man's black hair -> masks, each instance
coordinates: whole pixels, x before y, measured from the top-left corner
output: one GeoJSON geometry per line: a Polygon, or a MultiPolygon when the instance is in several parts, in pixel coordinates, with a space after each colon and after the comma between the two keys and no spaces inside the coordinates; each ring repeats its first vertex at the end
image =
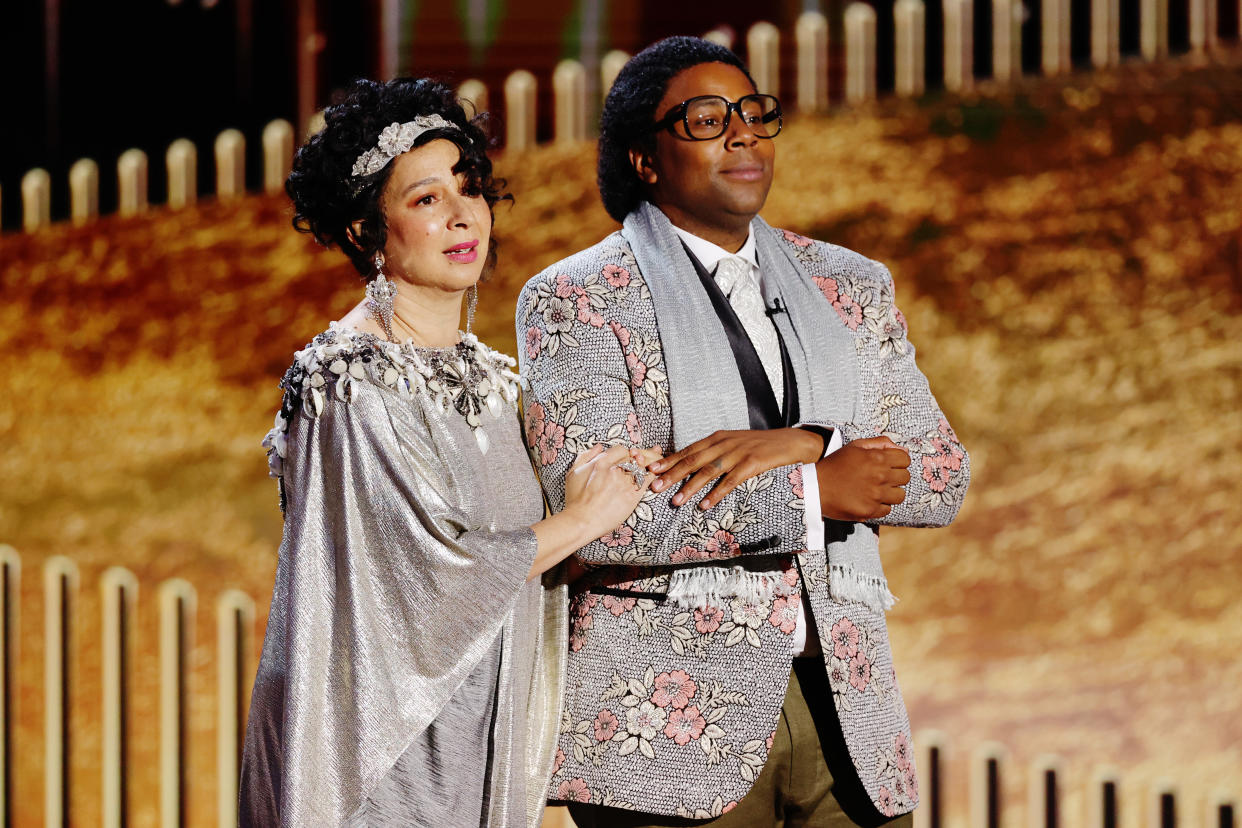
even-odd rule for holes
{"type": "Polygon", "coordinates": [[[673,77],[685,70],[701,64],[717,62],[735,67],[744,73],[754,88],[754,82],[742,61],[732,51],[717,44],[696,37],[676,36],[658,41],[640,52],[625,64],[611,87],[605,102],[601,118],[597,180],[604,206],[611,217],[620,222],[643,200],[643,186],[628,158],[629,149],[637,145],[653,150],[654,138],[649,127],[656,119],[656,110],[673,77]]]}

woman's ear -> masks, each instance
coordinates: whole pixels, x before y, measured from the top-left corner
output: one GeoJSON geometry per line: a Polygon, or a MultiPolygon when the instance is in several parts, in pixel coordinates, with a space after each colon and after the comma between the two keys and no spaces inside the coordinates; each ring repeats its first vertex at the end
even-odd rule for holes
{"type": "Polygon", "coordinates": [[[363,246],[360,240],[362,234],[363,220],[359,219],[351,223],[347,230],[347,236],[350,243],[357,249],[362,250],[363,246]]]}
{"type": "Polygon", "coordinates": [[[629,160],[640,180],[649,186],[657,184],[658,174],[655,168],[654,152],[635,145],[628,152],[629,160]]]}

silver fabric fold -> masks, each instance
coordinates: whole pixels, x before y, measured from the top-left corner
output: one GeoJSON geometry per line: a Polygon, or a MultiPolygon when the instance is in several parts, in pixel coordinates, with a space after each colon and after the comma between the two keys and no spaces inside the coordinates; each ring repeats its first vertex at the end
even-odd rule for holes
{"type": "Polygon", "coordinates": [[[477,778],[477,768],[487,767],[478,824],[500,828],[537,825],[542,812],[563,674],[565,615],[563,592],[525,581],[537,547],[531,525],[543,516],[543,500],[522,443],[515,409],[507,404],[499,416],[481,414],[490,449],[484,455],[477,436],[457,409],[439,405],[417,385],[372,381],[401,360],[396,346],[339,336],[333,358],[366,365],[346,395],[326,394],[321,406],[302,405],[289,420],[282,466],[287,515],[264,646],[251,704],[242,773],[241,824],[245,826],[332,826],[355,823],[366,814],[382,814],[365,824],[409,825],[435,806],[428,779],[410,778],[421,751],[434,750],[446,777],[477,778]],[[466,699],[482,685],[492,696],[491,709],[478,709],[485,726],[430,746],[419,742],[460,691],[466,699]]]}

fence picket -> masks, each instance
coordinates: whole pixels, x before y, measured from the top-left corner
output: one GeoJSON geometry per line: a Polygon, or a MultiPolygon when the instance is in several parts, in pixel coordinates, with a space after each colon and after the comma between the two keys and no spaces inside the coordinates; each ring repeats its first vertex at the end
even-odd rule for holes
{"type": "Polygon", "coordinates": [[[99,170],[96,161],[84,157],[75,162],[69,169],[70,197],[70,209],[71,219],[74,226],[81,226],[97,218],[99,211],[98,200],[99,180],[99,170]]]}
{"type": "Polygon", "coordinates": [[[189,701],[189,660],[194,638],[193,631],[196,603],[195,589],[183,579],[173,578],[160,583],[157,595],[159,616],[160,802],[160,825],[164,828],[178,828],[186,824],[187,776],[189,701]]]}
{"type": "Polygon", "coordinates": [[[912,97],[921,96],[925,90],[925,29],[926,11],[923,0],[897,0],[894,10],[895,38],[895,91],[900,96],[912,97]]]}
{"type": "Polygon", "coordinates": [[[536,139],[536,104],[537,82],[533,74],[525,70],[518,70],[511,73],[504,82],[505,116],[507,124],[506,143],[506,150],[520,151],[534,147],[536,139]]]}
{"type": "Polygon", "coordinates": [[[876,12],[871,6],[863,2],[853,2],[847,8],[844,15],[846,35],[846,98],[849,103],[855,104],[874,99],[876,95],[876,12]]]}
{"type": "Polygon", "coordinates": [[[575,60],[561,60],[553,71],[554,113],[554,140],[558,143],[572,143],[584,141],[587,137],[587,121],[586,108],[587,104],[586,73],[582,64],[575,60]]]}
{"type": "Polygon", "coordinates": [[[1204,823],[1207,828],[1236,828],[1236,802],[1234,798],[1223,792],[1218,791],[1209,798],[1206,818],[1204,823]]]}
{"type": "Polygon", "coordinates": [[[17,681],[20,646],[19,625],[20,615],[19,608],[21,569],[20,557],[11,546],[0,544],[0,825],[9,826],[14,823],[13,807],[14,801],[14,738],[16,717],[16,701],[19,696],[17,681]]]}
{"type": "Polygon", "coordinates": [[[944,824],[945,780],[945,769],[948,756],[948,746],[946,736],[941,731],[929,730],[916,733],[914,741],[920,752],[916,763],[921,780],[920,805],[914,812],[914,828],[942,828],[944,824]]]}
{"type": "Polygon", "coordinates": [[[264,164],[264,193],[275,194],[283,192],[285,182],[290,172],[294,150],[293,141],[293,126],[288,120],[276,119],[266,125],[262,133],[262,141],[264,164]]]}
{"type": "Polygon", "coordinates": [[[1102,767],[1093,772],[1087,784],[1087,828],[1117,828],[1120,824],[1119,802],[1120,778],[1118,771],[1111,767],[1102,767]]]}
{"type": "Polygon", "coordinates": [[[118,190],[118,213],[122,216],[130,216],[146,211],[148,206],[148,159],[146,154],[138,149],[132,148],[119,155],[117,162],[118,190]]]}
{"type": "Polygon", "coordinates": [[[129,824],[128,780],[129,758],[129,725],[133,640],[138,586],[137,580],[133,573],[123,567],[113,566],[104,571],[100,580],[103,640],[102,703],[102,774],[103,780],[102,825],[106,828],[120,828],[129,824]]]}
{"type": "Polygon", "coordinates": [[[979,747],[973,754],[971,765],[970,792],[971,810],[971,825],[975,828],[1000,828],[1002,812],[1003,772],[1007,754],[1006,748],[998,743],[990,742],[979,747]]]}
{"type": "Polygon", "coordinates": [[[197,150],[194,144],[187,139],[181,138],[172,142],[166,152],[167,179],[168,184],[167,205],[175,209],[195,204],[197,197],[197,150]]]}
{"type": "Polygon", "coordinates": [[[611,50],[603,57],[600,64],[601,100],[606,99],[608,93],[621,70],[631,57],[627,52],[620,50],[611,50]]]}
{"type": "Polygon", "coordinates": [[[487,87],[481,80],[472,78],[463,81],[457,89],[457,95],[460,100],[470,102],[475,114],[488,111],[489,100],[487,87]]]}
{"type": "Polygon", "coordinates": [[[76,656],[75,618],[79,583],[79,572],[75,562],[63,556],[54,556],[46,560],[43,566],[44,607],[45,789],[44,813],[46,828],[62,828],[70,825],[71,763],[71,705],[76,656]]]}
{"type": "Polygon", "coordinates": [[[1217,48],[1217,0],[1189,0],[1188,16],[1189,28],[1189,44],[1192,53],[1202,56],[1206,51],[1217,48]]]}
{"type": "Polygon", "coordinates": [[[1059,828],[1063,821],[1062,816],[1063,810],[1062,801],[1065,776],[1063,764],[1060,758],[1052,755],[1040,755],[1031,764],[1027,789],[1028,801],[1028,828],[1059,828]]]}
{"type": "Polygon", "coordinates": [[[27,172],[20,182],[23,212],[23,229],[28,233],[36,231],[50,224],[50,208],[51,186],[50,175],[46,169],[36,168],[27,172]]]}
{"type": "Polygon", "coordinates": [[[1151,787],[1149,794],[1148,821],[1149,828],[1176,828],[1178,821],[1178,799],[1176,787],[1169,780],[1157,780],[1151,787]]]}
{"type": "Polygon", "coordinates": [[[1143,59],[1154,60],[1168,56],[1168,0],[1141,0],[1139,13],[1140,19],[1140,49],[1143,59]]]}
{"type": "Polygon", "coordinates": [[[250,645],[255,613],[254,601],[240,590],[230,589],[220,594],[216,602],[217,652],[217,727],[218,825],[222,828],[236,828],[240,764],[248,702],[247,695],[252,677],[249,667],[251,658],[250,645]]]}
{"type": "Polygon", "coordinates": [[[1120,61],[1120,0],[1092,0],[1090,25],[1092,64],[1099,69],[1117,65],[1120,61]]]}
{"type": "Polygon", "coordinates": [[[1044,75],[1051,76],[1069,72],[1071,68],[1070,36],[1071,30],[1071,7],[1070,0],[1043,0],[1041,7],[1041,43],[1042,47],[1041,64],[1044,75]]]}
{"type": "Polygon", "coordinates": [[[828,20],[821,12],[807,11],[800,15],[795,25],[795,34],[797,58],[797,95],[796,104],[799,111],[811,113],[827,111],[829,101],[828,78],[828,20]]]}
{"type": "Polygon", "coordinates": [[[1020,0],[992,0],[992,56],[993,76],[996,80],[1006,83],[1019,79],[1022,73],[1021,46],[1021,32],[1024,13],[1024,8],[1020,0]]]}
{"type": "Polygon", "coordinates": [[[760,93],[769,94],[779,97],[779,55],[780,33],[776,26],[766,21],[761,21],[751,25],[746,37],[748,67],[760,93]]]}
{"type": "Polygon", "coordinates": [[[973,86],[973,0],[944,0],[943,12],[944,16],[944,72],[943,83],[946,90],[952,92],[962,92],[970,90],[973,86]]]}
{"type": "Polygon", "coordinates": [[[245,137],[239,130],[230,128],[220,132],[214,143],[214,153],[216,169],[216,195],[219,200],[230,200],[245,194],[245,137]]]}

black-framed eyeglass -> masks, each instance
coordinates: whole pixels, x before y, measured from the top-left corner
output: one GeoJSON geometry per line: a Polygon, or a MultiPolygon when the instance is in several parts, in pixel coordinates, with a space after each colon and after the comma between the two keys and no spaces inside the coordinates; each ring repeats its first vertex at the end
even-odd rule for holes
{"type": "Polygon", "coordinates": [[[652,132],[668,128],[675,137],[685,140],[696,141],[713,140],[724,134],[728,127],[732,114],[736,111],[757,138],[773,139],[781,130],[783,122],[780,101],[774,96],[763,94],[746,95],[734,103],[718,95],[695,96],[682,102],[651,127],[652,132]],[[678,123],[682,125],[684,132],[675,128],[678,123]]]}

